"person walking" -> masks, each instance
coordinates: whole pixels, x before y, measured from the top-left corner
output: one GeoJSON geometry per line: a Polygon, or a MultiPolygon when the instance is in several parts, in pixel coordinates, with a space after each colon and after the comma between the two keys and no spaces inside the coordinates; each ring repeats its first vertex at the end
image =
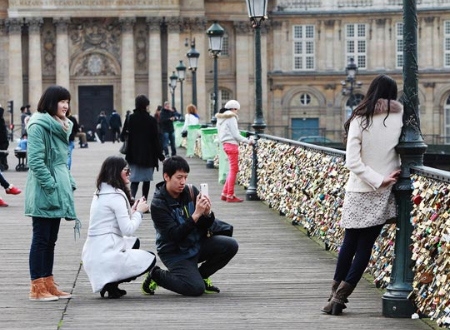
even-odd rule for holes
{"type": "Polygon", "coordinates": [[[169,157],[169,150],[168,148],[170,143],[171,152],[171,156],[177,155],[176,154],[175,136],[174,129],[174,121],[178,120],[180,116],[174,109],[172,109],[169,102],[165,100],[163,107],[161,111],[160,120],[160,125],[162,133],[164,138],[163,143],[163,149],[165,157],[169,157]]]}
{"type": "Polygon", "coordinates": [[[122,125],[122,121],[120,116],[117,112],[116,110],[113,110],[111,115],[109,119],[109,126],[111,129],[113,137],[113,143],[118,142],[120,142],[120,136],[122,125]]]}
{"type": "Polygon", "coordinates": [[[243,137],[240,133],[238,127],[238,117],[237,113],[240,108],[239,102],[235,100],[229,100],[216,116],[217,121],[216,126],[218,130],[218,137],[228,158],[229,164],[229,171],[222,191],[221,198],[224,201],[232,203],[237,202],[242,202],[242,199],[235,196],[234,188],[237,174],[239,170],[239,143],[243,142],[252,145],[254,140],[243,137]]]}
{"type": "Polygon", "coordinates": [[[344,239],[339,252],[337,263],[331,287],[331,293],[328,304],[321,308],[323,312],[334,315],[339,315],[346,306],[347,299],[351,294],[360,280],[369,262],[373,246],[386,221],[396,217],[396,204],[392,189],[400,173],[400,158],[395,149],[398,144],[402,129],[403,106],[397,101],[397,84],[391,77],[384,75],[379,75],[371,83],[365,97],[352,113],[344,125],[346,137],[346,166],[350,171],[345,194],[340,225],[345,229],[344,239]]]}
{"type": "Polygon", "coordinates": [[[28,137],[28,164],[29,168],[25,192],[25,215],[31,217],[33,233],[29,257],[31,284],[29,299],[33,301],[51,301],[71,297],[71,293],[58,290],[53,277],[54,250],[58,235],[61,218],[78,221],[75,210],[73,192],[76,188],[76,184],[67,166],[69,136],[72,130],[72,122],[66,117],[70,104],[71,96],[68,90],[60,86],[50,86],[46,90],[39,101],[36,113],[31,116],[27,129],[28,137]]]}
{"type": "MultiPolygon", "coordinates": [[[[21,189],[18,188],[9,183],[4,177],[2,172],[0,170],[0,184],[5,190],[6,194],[18,195],[19,194],[22,192],[21,189]]],[[[9,206],[0,196],[0,207],[7,207],[9,206]]]]}
{"type": "Polygon", "coordinates": [[[103,111],[101,111],[98,117],[96,129],[97,129],[101,143],[104,143],[105,141],[105,137],[108,129],[108,125],[105,112],[103,111]]]}
{"type": "Polygon", "coordinates": [[[148,109],[150,102],[148,98],[144,95],[138,95],[135,100],[135,106],[136,108],[125,123],[123,134],[128,136],[128,146],[125,159],[128,161],[131,171],[130,179],[131,183],[131,195],[134,200],[138,189],[139,182],[143,182],[142,189],[142,194],[147,200],[150,187],[150,183],[153,179],[154,168],[159,169],[159,164],[158,160],[164,160],[164,156],[162,152],[159,140],[157,124],[156,119],[149,114],[148,109]]]}
{"type": "Polygon", "coordinates": [[[187,296],[199,296],[205,293],[220,293],[219,289],[211,283],[210,277],[228,264],[238,251],[238,243],[234,238],[220,235],[207,236],[207,230],[214,223],[215,217],[211,209],[211,202],[208,196],[200,193],[195,186],[191,186],[192,192],[186,183],[190,168],[186,160],[179,156],[173,156],[163,161],[163,182],[158,183],[151,205],[151,215],[156,231],[156,244],[159,257],[168,270],[164,270],[157,266],[150,271],[142,285],[142,291],[147,294],[154,294],[157,285],[179,294],[187,296]]]}
{"type": "Polygon", "coordinates": [[[122,157],[111,156],[106,158],[102,165],[96,181],[96,190],[91,204],[88,237],[83,247],[82,256],[83,266],[88,276],[93,292],[100,292],[101,298],[108,292],[108,298],[116,299],[126,294],[125,290],[119,289],[118,284],[128,282],[151,270],[157,261],[154,254],[140,249],[140,240],[132,236],[139,227],[142,221],[143,213],[148,211],[149,207],[144,197],[138,200],[131,206],[131,195],[128,187],[130,172],[127,162],[122,157]]]}

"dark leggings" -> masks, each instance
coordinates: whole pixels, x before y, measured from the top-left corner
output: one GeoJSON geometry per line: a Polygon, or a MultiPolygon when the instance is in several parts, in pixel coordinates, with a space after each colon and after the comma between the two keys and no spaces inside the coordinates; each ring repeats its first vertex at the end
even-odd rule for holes
{"type": "Polygon", "coordinates": [[[345,229],[345,234],[343,242],[339,252],[334,279],[335,281],[339,282],[344,281],[355,287],[360,280],[369,262],[371,255],[373,246],[382,229],[383,225],[373,226],[373,227],[353,229],[345,229]]]}
{"type": "MultiPolygon", "coordinates": [[[[144,196],[148,201],[148,196],[150,188],[150,181],[145,181],[143,182],[142,191],[142,196],[144,196]]],[[[138,188],[139,184],[139,182],[132,182],[130,186],[131,194],[132,197],[135,198],[138,188]]]]}
{"type": "Polygon", "coordinates": [[[9,188],[10,185],[3,176],[1,172],[0,173],[0,185],[5,189],[9,188]]]}

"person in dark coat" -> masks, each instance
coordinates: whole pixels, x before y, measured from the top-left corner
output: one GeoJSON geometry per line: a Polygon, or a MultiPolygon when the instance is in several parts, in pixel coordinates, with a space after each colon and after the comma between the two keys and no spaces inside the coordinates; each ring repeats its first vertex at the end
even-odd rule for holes
{"type": "Polygon", "coordinates": [[[109,126],[112,132],[113,136],[113,143],[118,142],[120,142],[120,139],[119,139],[121,131],[122,125],[122,121],[120,116],[115,109],[113,111],[109,119],[109,126]]]}
{"type": "Polygon", "coordinates": [[[96,128],[99,135],[99,136],[101,143],[104,143],[105,142],[105,138],[108,128],[108,123],[106,117],[106,115],[104,111],[101,111],[98,117],[97,124],[96,128]]]}
{"type": "Polygon", "coordinates": [[[139,182],[143,182],[142,191],[142,196],[148,199],[148,195],[150,188],[150,183],[153,179],[153,174],[155,167],[158,171],[159,165],[158,160],[164,161],[164,157],[159,140],[157,123],[156,119],[149,114],[148,109],[150,102],[148,98],[144,95],[138,95],[135,100],[135,106],[136,108],[126,121],[123,130],[124,135],[128,135],[128,146],[126,155],[126,159],[129,165],[131,172],[130,178],[131,184],[130,188],[132,198],[135,199],[139,184],[139,182]]]}

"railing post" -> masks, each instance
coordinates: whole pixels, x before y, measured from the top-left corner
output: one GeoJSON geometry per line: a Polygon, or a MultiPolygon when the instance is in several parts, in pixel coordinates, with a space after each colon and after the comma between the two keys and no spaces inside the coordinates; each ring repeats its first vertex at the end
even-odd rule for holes
{"type": "Polygon", "coordinates": [[[252,159],[251,176],[249,186],[246,191],[246,200],[256,201],[260,200],[257,193],[257,183],[258,179],[257,174],[257,168],[258,164],[257,155],[257,142],[259,138],[260,137],[256,134],[255,133],[254,139],[255,143],[252,146],[252,159]]]}
{"type": "Polygon", "coordinates": [[[416,0],[403,0],[404,39],[404,56],[403,73],[404,89],[403,102],[404,106],[403,127],[400,142],[396,149],[400,155],[402,164],[400,177],[394,189],[399,210],[395,243],[395,254],[390,283],[382,299],[383,315],[388,317],[409,318],[415,311],[414,303],[407,298],[412,290],[413,273],[411,263],[412,252],[410,249],[412,232],[413,228],[411,223],[412,199],[411,166],[423,165],[423,155],[427,147],[423,140],[420,129],[420,121],[418,111],[418,75],[417,52],[417,15],[416,0]]]}

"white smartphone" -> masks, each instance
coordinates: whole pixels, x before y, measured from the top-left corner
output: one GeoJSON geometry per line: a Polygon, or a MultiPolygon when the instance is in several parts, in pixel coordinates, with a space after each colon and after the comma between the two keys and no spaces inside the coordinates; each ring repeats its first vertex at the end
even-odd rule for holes
{"type": "Polygon", "coordinates": [[[206,183],[201,183],[200,186],[200,191],[202,195],[209,196],[208,189],[208,184],[206,183]]]}

